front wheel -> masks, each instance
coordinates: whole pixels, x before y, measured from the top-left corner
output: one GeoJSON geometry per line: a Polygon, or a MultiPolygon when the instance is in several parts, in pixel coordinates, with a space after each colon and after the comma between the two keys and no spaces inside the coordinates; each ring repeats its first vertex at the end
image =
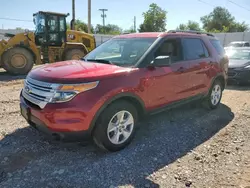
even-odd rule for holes
{"type": "Polygon", "coordinates": [[[212,86],[207,97],[205,103],[206,101],[206,106],[210,109],[215,109],[219,106],[222,96],[222,91],[223,91],[221,82],[219,81],[215,81],[212,86]]]}
{"type": "Polygon", "coordinates": [[[3,61],[3,68],[8,72],[15,75],[21,75],[26,74],[32,69],[34,62],[34,58],[30,52],[26,49],[21,47],[15,47],[10,49],[4,53],[2,61],[3,61]]]}
{"type": "Polygon", "coordinates": [[[97,122],[96,128],[94,131],[93,138],[96,145],[100,148],[105,150],[112,151],[112,152],[121,150],[127,146],[130,143],[134,136],[135,132],[135,128],[137,120],[137,111],[135,107],[130,103],[125,101],[118,101],[108,106],[101,115],[97,122]]]}

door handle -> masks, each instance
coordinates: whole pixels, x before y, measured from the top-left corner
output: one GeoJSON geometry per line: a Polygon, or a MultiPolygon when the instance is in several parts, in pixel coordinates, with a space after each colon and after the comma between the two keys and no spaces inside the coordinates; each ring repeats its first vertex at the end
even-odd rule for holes
{"type": "Polygon", "coordinates": [[[177,72],[183,73],[186,69],[183,67],[179,67],[181,68],[177,69],[177,72]]]}

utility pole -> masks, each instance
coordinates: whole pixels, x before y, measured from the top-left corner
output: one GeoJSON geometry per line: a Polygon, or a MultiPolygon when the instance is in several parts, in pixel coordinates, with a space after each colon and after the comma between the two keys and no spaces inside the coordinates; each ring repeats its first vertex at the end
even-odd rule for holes
{"type": "Polygon", "coordinates": [[[134,16],[134,32],[136,32],[136,16],[134,16]]]}
{"type": "Polygon", "coordinates": [[[75,30],[75,0],[72,0],[72,19],[70,24],[71,26],[71,30],[75,30]]]}
{"type": "Polygon", "coordinates": [[[88,0],[88,33],[91,33],[91,0],[88,0]]]}
{"type": "Polygon", "coordinates": [[[99,9],[99,11],[103,11],[102,12],[101,16],[103,20],[103,28],[105,34],[105,18],[107,17],[105,13],[105,11],[108,11],[108,9],[99,9]]]}

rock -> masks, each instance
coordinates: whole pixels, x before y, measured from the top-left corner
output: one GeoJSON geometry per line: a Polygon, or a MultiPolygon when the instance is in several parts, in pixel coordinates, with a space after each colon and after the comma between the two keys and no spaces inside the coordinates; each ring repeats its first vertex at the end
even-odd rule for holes
{"type": "Polygon", "coordinates": [[[238,147],[234,148],[238,151],[240,148],[238,147]]]}
{"type": "Polygon", "coordinates": [[[199,161],[200,159],[201,161],[201,157],[199,156],[195,156],[194,159],[199,161]]]}
{"type": "Polygon", "coordinates": [[[30,173],[31,171],[32,170],[28,170],[24,171],[24,174],[30,173]]]}
{"type": "Polygon", "coordinates": [[[174,175],[174,178],[177,179],[178,179],[179,176],[178,175],[174,175]]]}
{"type": "Polygon", "coordinates": [[[181,179],[181,177],[179,175],[175,175],[174,177],[175,179],[180,181],[181,179]]]}
{"type": "Polygon", "coordinates": [[[228,153],[226,154],[228,154],[232,153],[228,150],[224,152],[228,153]]]}
{"type": "Polygon", "coordinates": [[[7,161],[8,159],[8,157],[4,157],[4,161],[7,161]]]}
{"type": "Polygon", "coordinates": [[[155,158],[154,157],[154,161],[157,161],[159,159],[155,158]]]}
{"type": "Polygon", "coordinates": [[[65,170],[64,169],[60,169],[58,172],[58,174],[63,174],[65,170]]]}
{"type": "Polygon", "coordinates": [[[168,177],[164,174],[163,176],[162,174],[162,178],[165,179],[168,177]]]}
{"type": "Polygon", "coordinates": [[[7,173],[7,177],[10,178],[13,176],[11,173],[7,173]]]}
{"type": "Polygon", "coordinates": [[[218,154],[216,153],[213,154],[214,157],[218,157],[218,154]]]}
{"type": "Polygon", "coordinates": [[[185,186],[188,187],[190,187],[192,185],[192,181],[190,180],[189,180],[185,182],[185,186]]]}

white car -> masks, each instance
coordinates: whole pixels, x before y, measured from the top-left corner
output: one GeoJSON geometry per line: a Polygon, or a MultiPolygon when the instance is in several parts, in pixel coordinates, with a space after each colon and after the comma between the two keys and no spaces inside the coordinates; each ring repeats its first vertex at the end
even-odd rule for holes
{"type": "Polygon", "coordinates": [[[250,43],[247,41],[232,41],[234,42],[230,42],[226,47],[226,48],[231,47],[250,47],[250,43]]]}

